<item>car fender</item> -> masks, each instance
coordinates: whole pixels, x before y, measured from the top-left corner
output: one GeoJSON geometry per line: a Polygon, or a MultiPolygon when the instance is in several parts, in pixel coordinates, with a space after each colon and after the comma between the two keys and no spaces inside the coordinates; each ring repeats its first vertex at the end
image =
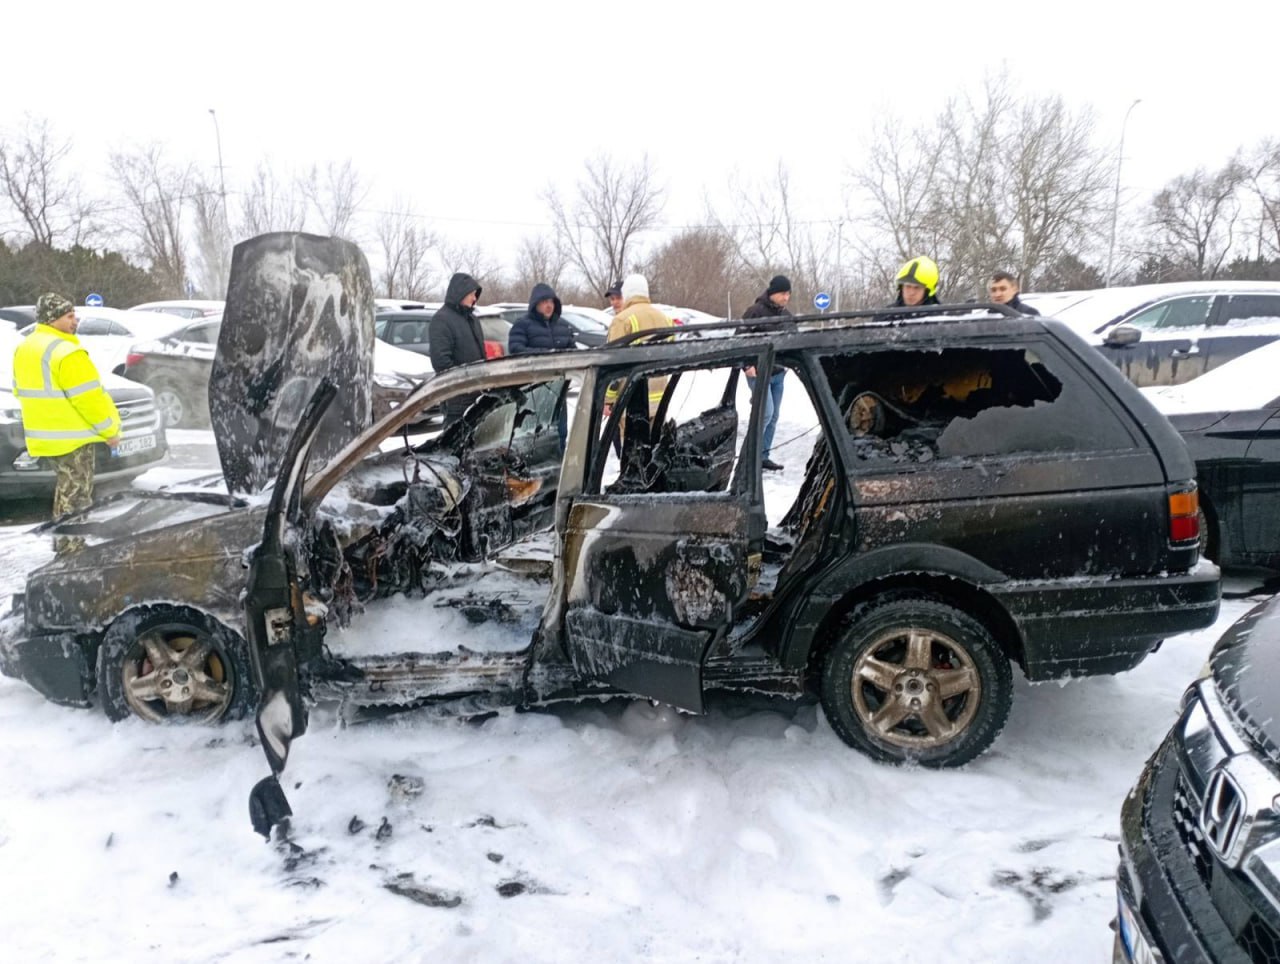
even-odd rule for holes
{"type": "Polygon", "coordinates": [[[966,584],[966,591],[981,591],[991,585],[1009,581],[1007,576],[970,555],[946,546],[923,543],[900,543],[848,555],[831,565],[815,579],[794,604],[779,651],[781,661],[791,668],[805,665],[814,646],[820,643],[825,629],[833,615],[843,612],[842,602],[859,595],[859,590],[874,583],[899,577],[921,577],[926,580],[951,579],[966,584]]]}

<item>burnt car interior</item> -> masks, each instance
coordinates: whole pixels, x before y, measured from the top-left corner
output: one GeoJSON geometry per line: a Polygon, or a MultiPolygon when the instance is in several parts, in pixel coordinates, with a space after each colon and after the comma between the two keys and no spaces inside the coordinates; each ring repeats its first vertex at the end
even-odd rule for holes
{"type": "Polygon", "coordinates": [[[420,597],[449,577],[451,564],[485,562],[495,553],[553,525],[561,459],[557,421],[568,396],[568,381],[559,377],[553,381],[487,392],[474,399],[464,416],[441,431],[421,438],[405,434],[359,464],[325,497],[310,536],[311,588],[343,625],[369,600],[399,593],[420,597]]]}

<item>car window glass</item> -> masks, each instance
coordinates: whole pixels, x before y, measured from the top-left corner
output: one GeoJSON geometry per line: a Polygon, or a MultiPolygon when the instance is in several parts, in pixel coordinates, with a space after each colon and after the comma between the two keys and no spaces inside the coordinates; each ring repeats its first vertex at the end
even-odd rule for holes
{"type": "Polygon", "coordinates": [[[1231,326],[1245,326],[1257,324],[1280,322],[1280,295],[1232,295],[1227,298],[1222,317],[1222,323],[1231,326]]]}
{"type": "Polygon", "coordinates": [[[77,336],[95,336],[112,334],[112,323],[107,319],[95,317],[87,317],[79,320],[77,331],[77,336]]]}
{"type": "Polygon", "coordinates": [[[742,369],[755,358],[732,363],[719,362],[703,367],[651,371],[640,377],[617,381],[619,394],[613,406],[613,417],[601,421],[589,491],[604,494],[727,492],[739,461],[750,421],[751,398],[742,369]]]}
{"type": "Polygon", "coordinates": [[[833,393],[844,416],[856,457],[870,469],[878,471],[946,460],[1046,452],[1128,449],[1135,443],[1127,429],[1078,376],[1048,367],[1036,352],[1023,348],[993,349],[962,348],[940,352],[870,351],[828,356],[822,362],[833,393]]]}
{"type": "Polygon", "coordinates": [[[1206,326],[1213,299],[1212,295],[1173,299],[1151,307],[1124,321],[1125,325],[1147,330],[1206,326]]]}

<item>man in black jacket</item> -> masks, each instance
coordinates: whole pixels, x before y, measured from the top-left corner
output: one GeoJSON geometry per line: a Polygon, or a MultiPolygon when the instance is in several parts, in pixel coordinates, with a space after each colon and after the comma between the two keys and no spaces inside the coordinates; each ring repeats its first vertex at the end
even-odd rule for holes
{"type": "Polygon", "coordinates": [[[1036,309],[1022,302],[1020,298],[1020,287],[1017,280],[1011,273],[1004,271],[996,271],[992,276],[988,286],[989,294],[993,302],[1005,305],[1024,315],[1038,316],[1040,312],[1036,309]]]}
{"type": "Polygon", "coordinates": [[[538,283],[532,288],[527,314],[515,322],[508,334],[508,350],[511,355],[533,352],[559,351],[576,348],[575,332],[572,326],[562,319],[562,304],[552,287],[544,283],[538,283]]]}
{"type": "MultiPolygon", "coordinates": [[[[791,291],[791,283],[785,275],[776,275],[770,281],[765,291],[743,314],[743,319],[768,321],[792,318],[788,308],[791,291]]],[[[778,367],[771,375],[765,397],[765,420],[762,442],[762,468],[776,472],[784,467],[771,459],[771,450],[780,411],[780,406],[784,388],[785,370],[778,367]]],[[[754,365],[746,369],[748,384],[754,392],[756,376],[754,365]]]]}
{"type": "MultiPolygon", "coordinates": [[[[430,356],[433,368],[438,373],[462,364],[486,359],[482,329],[473,311],[482,289],[470,274],[459,272],[452,276],[448,285],[443,305],[432,318],[429,325],[430,356]]],[[[450,399],[445,406],[444,423],[446,427],[458,418],[470,404],[471,397],[462,396],[450,399]]]]}

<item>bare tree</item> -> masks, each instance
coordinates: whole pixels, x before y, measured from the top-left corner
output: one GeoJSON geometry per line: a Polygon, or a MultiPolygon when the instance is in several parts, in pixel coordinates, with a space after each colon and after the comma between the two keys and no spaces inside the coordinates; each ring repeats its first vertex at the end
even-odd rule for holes
{"type": "Polygon", "coordinates": [[[574,198],[566,200],[552,187],[543,195],[551,210],[556,237],[587,285],[601,297],[610,283],[631,269],[639,236],[657,225],[663,207],[663,194],[647,155],[636,165],[627,166],[604,154],[585,162],[585,175],[577,183],[574,198]]]}
{"type": "Polygon", "coordinates": [[[564,286],[565,275],[569,265],[569,258],[561,246],[558,238],[549,239],[543,236],[528,236],[523,238],[516,253],[515,270],[512,285],[517,290],[530,291],[533,285],[543,281],[558,291],[564,286]]]}
{"type": "Polygon", "coordinates": [[[495,300],[488,295],[494,290],[504,288],[502,263],[480,242],[451,241],[441,240],[438,246],[438,254],[446,279],[458,272],[464,272],[472,276],[487,291],[483,298],[487,302],[495,300]]]}
{"type": "Polygon", "coordinates": [[[1066,252],[1077,253],[1096,237],[1107,179],[1102,150],[1091,142],[1092,118],[1088,111],[1071,112],[1059,97],[1021,98],[1003,73],[987,80],[980,94],[954,97],[931,124],[904,129],[900,120],[888,116],[876,122],[865,160],[849,172],[858,206],[854,219],[866,232],[854,244],[886,276],[896,263],[921,254],[937,259],[943,272],[942,290],[958,296],[981,292],[992,269],[1007,268],[1030,278],[1066,252]]]}
{"type": "Polygon", "coordinates": [[[241,196],[241,237],[252,237],[266,233],[280,231],[300,231],[305,229],[308,201],[297,188],[296,182],[283,182],[276,177],[267,161],[263,159],[257,166],[252,180],[241,196]]]}
{"type": "Polygon", "coordinates": [[[218,189],[195,174],[192,179],[191,208],[194,221],[195,246],[193,280],[198,290],[207,297],[222,298],[227,288],[232,250],[231,232],[225,217],[225,206],[218,189]]]}
{"type": "Polygon", "coordinates": [[[299,192],[313,205],[327,235],[349,237],[353,219],[357,210],[368,195],[368,188],[364,186],[350,159],[340,164],[329,162],[322,173],[313,165],[308,175],[298,179],[299,192]]]}
{"type": "Polygon", "coordinates": [[[1260,260],[1267,256],[1280,256],[1280,141],[1265,140],[1255,148],[1247,166],[1247,180],[1257,211],[1255,220],[1257,241],[1256,257],[1260,260]]]}
{"type": "Polygon", "coordinates": [[[659,295],[663,301],[720,315],[728,314],[729,294],[737,287],[739,309],[744,309],[755,286],[749,275],[738,263],[738,255],[733,238],[720,227],[688,227],[656,249],[643,266],[652,291],[659,295]]]}
{"type": "Polygon", "coordinates": [[[411,204],[397,200],[391,210],[380,215],[375,226],[375,232],[382,250],[384,267],[377,283],[387,297],[424,301],[429,295],[433,282],[431,255],[438,243],[435,236],[415,212],[411,204]]]}
{"type": "Polygon", "coordinates": [[[129,153],[114,153],[109,157],[112,174],[124,197],[118,222],[120,229],[134,240],[156,279],[172,295],[182,295],[186,280],[186,259],[183,240],[182,217],[193,175],[191,165],[183,166],[167,163],[160,146],[154,145],[129,153]]]}
{"type": "Polygon", "coordinates": [[[0,188],[34,242],[49,247],[58,243],[79,244],[92,234],[92,206],[84,201],[73,179],[63,177],[60,170],[70,150],[70,141],[57,141],[48,121],[27,115],[21,130],[0,139],[0,188]]]}
{"type": "Polygon", "coordinates": [[[1221,169],[1211,173],[1200,167],[1190,174],[1177,177],[1156,195],[1151,204],[1149,223],[1157,232],[1155,254],[1163,254],[1177,268],[1183,269],[1197,279],[1216,277],[1236,241],[1236,227],[1241,211],[1239,191],[1249,174],[1236,156],[1221,169]]]}

